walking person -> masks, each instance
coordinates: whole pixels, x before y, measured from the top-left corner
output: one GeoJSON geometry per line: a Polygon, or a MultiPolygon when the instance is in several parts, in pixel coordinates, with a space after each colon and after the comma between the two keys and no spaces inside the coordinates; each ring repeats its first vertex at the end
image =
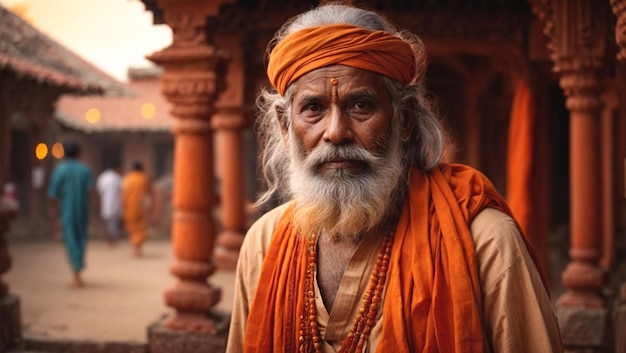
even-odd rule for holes
{"type": "Polygon", "coordinates": [[[85,285],[82,278],[81,273],[85,267],[85,251],[88,239],[88,232],[89,214],[94,182],[91,169],[79,159],[81,155],[81,148],[78,143],[71,141],[63,144],[64,150],[64,160],[55,167],[52,173],[47,195],[52,201],[52,211],[53,231],[56,235],[60,230],[73,273],[71,287],[79,288],[85,285]]]}
{"type": "Polygon", "coordinates": [[[148,220],[149,212],[148,208],[151,203],[151,184],[148,176],[144,170],[143,164],[139,161],[135,161],[132,166],[132,170],[125,175],[122,182],[122,202],[124,226],[129,236],[134,249],[134,255],[137,257],[142,257],[142,247],[148,236],[148,220]]]}
{"type": "Polygon", "coordinates": [[[444,133],[425,96],[422,80],[426,68],[425,47],[416,35],[398,29],[379,14],[350,6],[330,4],[317,7],[286,22],[271,42],[267,74],[273,89],[260,92],[258,126],[262,148],[262,165],[268,188],[260,203],[282,194],[285,203],[264,214],[249,230],[240,251],[227,353],[275,352],[336,352],[549,353],[562,351],[558,325],[545,284],[534,257],[502,197],[483,174],[467,166],[442,162],[445,147],[444,133]]]}
{"type": "Polygon", "coordinates": [[[105,226],[107,242],[111,245],[115,245],[117,240],[120,238],[122,230],[122,190],[121,188],[122,184],[121,165],[118,160],[113,160],[107,167],[98,177],[96,181],[96,187],[99,197],[99,210],[100,216],[105,226]]]}

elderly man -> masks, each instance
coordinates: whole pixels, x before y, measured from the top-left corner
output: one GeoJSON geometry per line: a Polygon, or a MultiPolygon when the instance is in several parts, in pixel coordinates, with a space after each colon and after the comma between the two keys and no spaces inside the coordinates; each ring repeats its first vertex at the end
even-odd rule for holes
{"type": "Polygon", "coordinates": [[[560,352],[561,345],[557,322],[541,276],[526,243],[501,196],[484,176],[470,167],[440,163],[444,143],[443,134],[424,97],[420,82],[425,69],[425,52],[418,36],[396,30],[394,26],[376,13],[341,5],[325,5],[295,17],[279,30],[272,44],[267,72],[275,90],[261,92],[259,128],[263,145],[263,169],[270,189],[259,202],[269,200],[285,189],[286,203],[267,213],[249,229],[240,253],[228,352],[560,352]]]}

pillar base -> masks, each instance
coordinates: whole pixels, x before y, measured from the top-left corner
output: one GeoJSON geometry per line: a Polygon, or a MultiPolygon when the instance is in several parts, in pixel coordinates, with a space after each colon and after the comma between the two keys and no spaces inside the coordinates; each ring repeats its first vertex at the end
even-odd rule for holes
{"type": "Polygon", "coordinates": [[[581,291],[577,291],[572,289],[568,289],[557,301],[557,305],[563,307],[586,308],[602,308],[604,305],[604,301],[599,294],[591,292],[581,291]]]}
{"type": "Polygon", "coordinates": [[[20,302],[18,297],[11,295],[6,295],[0,299],[0,352],[3,352],[13,348],[19,348],[22,342],[21,327],[20,302]]]}
{"type": "Polygon", "coordinates": [[[214,323],[217,333],[213,335],[190,333],[191,332],[173,330],[166,327],[166,323],[169,319],[166,315],[148,327],[148,341],[151,353],[186,353],[209,352],[216,353],[225,352],[228,335],[228,330],[230,323],[230,316],[221,312],[211,311],[208,316],[214,323]]]}
{"type": "Polygon", "coordinates": [[[614,329],[615,341],[615,353],[626,353],[626,338],[624,334],[626,331],[626,304],[622,303],[617,309],[615,317],[615,325],[614,329]]]}
{"type": "Polygon", "coordinates": [[[561,331],[562,339],[564,347],[567,352],[600,352],[607,344],[606,340],[607,336],[607,322],[609,318],[609,314],[607,310],[603,308],[583,308],[563,307],[557,306],[556,311],[561,331]]]}

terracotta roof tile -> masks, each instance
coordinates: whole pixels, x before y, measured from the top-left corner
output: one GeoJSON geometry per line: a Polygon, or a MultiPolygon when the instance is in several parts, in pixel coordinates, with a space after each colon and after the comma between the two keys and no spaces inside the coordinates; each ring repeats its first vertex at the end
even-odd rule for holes
{"type": "Polygon", "coordinates": [[[19,76],[47,83],[54,86],[63,87],[77,94],[104,94],[128,96],[135,95],[132,90],[45,35],[0,4],[0,71],[6,70],[14,72],[19,76]]]}
{"type": "Polygon", "coordinates": [[[131,81],[127,84],[138,94],[134,97],[94,96],[87,97],[63,96],[58,100],[56,118],[66,125],[79,130],[87,132],[139,131],[169,131],[174,121],[170,113],[171,105],[160,92],[159,76],[149,75],[140,77],[136,75],[131,75],[131,81]],[[142,108],[146,104],[152,104],[155,109],[153,117],[147,118],[142,116],[142,108]],[[88,122],[87,117],[89,109],[97,109],[99,118],[96,122],[88,122]]]}

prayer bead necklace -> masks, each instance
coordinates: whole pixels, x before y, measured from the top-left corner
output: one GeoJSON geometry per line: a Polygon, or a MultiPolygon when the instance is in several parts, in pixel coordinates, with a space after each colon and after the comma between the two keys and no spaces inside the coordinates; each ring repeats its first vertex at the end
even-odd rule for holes
{"type": "MultiPolygon", "coordinates": [[[[389,234],[384,238],[379,251],[375,267],[370,278],[369,286],[362,298],[362,305],[356,316],[351,330],[342,344],[339,353],[351,353],[362,352],[364,346],[375,323],[375,317],[382,300],[382,295],[386,279],[393,237],[389,234]]],[[[299,347],[299,353],[322,353],[322,344],[317,323],[317,318],[315,296],[315,271],[317,259],[317,238],[314,234],[309,239],[307,248],[308,252],[305,279],[304,308],[300,318],[299,347]]]]}

